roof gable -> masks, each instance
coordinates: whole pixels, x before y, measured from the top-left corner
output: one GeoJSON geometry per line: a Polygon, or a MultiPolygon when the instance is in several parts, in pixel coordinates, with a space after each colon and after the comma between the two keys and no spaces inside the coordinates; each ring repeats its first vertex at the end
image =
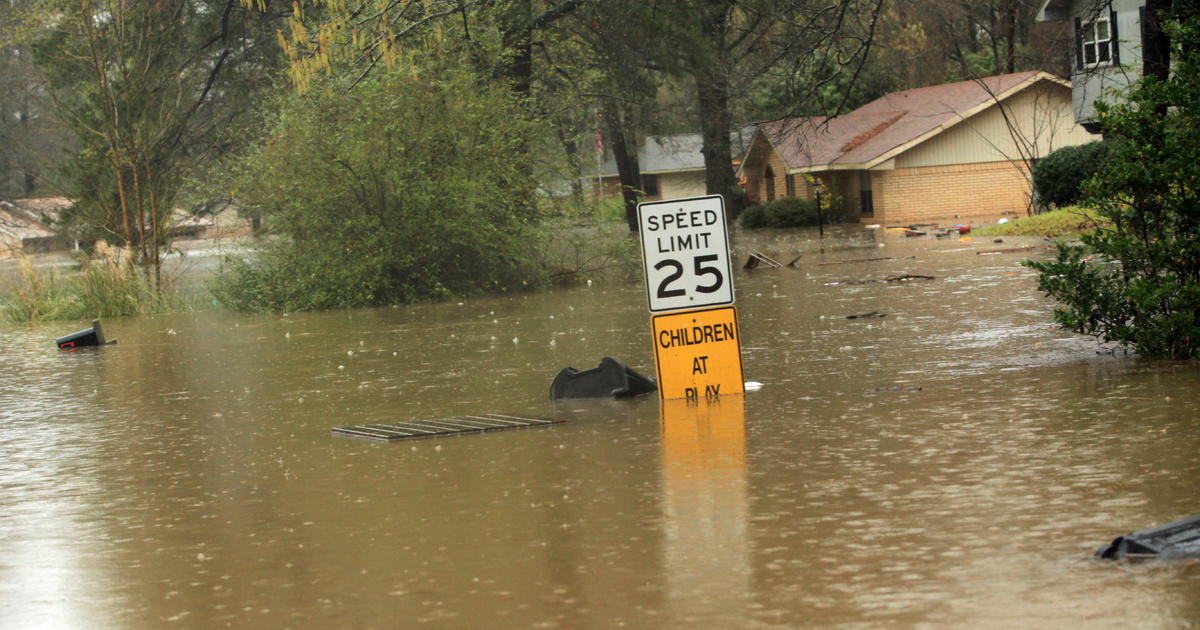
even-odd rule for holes
{"type": "Polygon", "coordinates": [[[1045,80],[1066,83],[1044,72],[1030,71],[890,93],[847,114],[831,118],[819,117],[786,119],[762,124],[760,131],[784,160],[789,169],[806,170],[846,168],[871,168],[971,117],[1037,82],[1045,80]]]}

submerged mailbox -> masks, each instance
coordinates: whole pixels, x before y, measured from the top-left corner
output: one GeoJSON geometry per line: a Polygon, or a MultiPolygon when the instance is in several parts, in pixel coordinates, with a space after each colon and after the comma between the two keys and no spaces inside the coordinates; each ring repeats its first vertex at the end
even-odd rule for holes
{"type": "Polygon", "coordinates": [[[92,327],[56,339],[56,345],[61,350],[67,350],[79,347],[88,346],[101,346],[106,344],[102,329],[99,320],[95,319],[92,323],[92,327]]]}
{"type": "Polygon", "coordinates": [[[550,386],[550,400],[585,398],[629,397],[656,391],[657,387],[653,380],[645,377],[613,358],[603,357],[596,368],[580,371],[570,367],[565,368],[556,375],[550,386]]]}
{"type": "Polygon", "coordinates": [[[1096,551],[1095,555],[1096,559],[1153,558],[1171,559],[1200,557],[1200,514],[1120,536],[1096,551]]]}

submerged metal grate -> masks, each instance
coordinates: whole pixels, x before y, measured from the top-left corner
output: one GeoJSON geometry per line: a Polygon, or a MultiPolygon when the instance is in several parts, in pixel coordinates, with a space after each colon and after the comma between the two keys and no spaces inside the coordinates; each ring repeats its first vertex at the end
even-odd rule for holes
{"type": "Polygon", "coordinates": [[[483,414],[448,418],[337,427],[331,430],[336,434],[386,441],[436,437],[467,433],[478,433],[508,429],[517,429],[565,423],[565,420],[554,420],[520,417],[497,414],[483,414]]]}

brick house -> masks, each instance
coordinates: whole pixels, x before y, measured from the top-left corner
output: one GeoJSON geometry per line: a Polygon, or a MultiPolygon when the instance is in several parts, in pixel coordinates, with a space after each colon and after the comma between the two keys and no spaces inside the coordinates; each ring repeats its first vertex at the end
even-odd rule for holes
{"type": "Polygon", "coordinates": [[[819,179],[829,194],[862,222],[897,224],[933,223],[1026,214],[1031,205],[1030,166],[1036,159],[1060,147],[1090,142],[1096,138],[1074,122],[1070,84],[1045,72],[1031,71],[891,93],[843,116],[784,119],[758,125],[740,167],[750,203],[762,203],[783,196],[814,197],[813,178],[819,179]]]}

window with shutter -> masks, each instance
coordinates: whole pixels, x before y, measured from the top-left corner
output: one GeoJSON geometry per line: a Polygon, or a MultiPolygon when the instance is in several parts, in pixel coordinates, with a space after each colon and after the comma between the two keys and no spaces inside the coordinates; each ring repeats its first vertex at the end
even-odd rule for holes
{"type": "Polygon", "coordinates": [[[1080,31],[1077,36],[1078,43],[1080,47],[1077,59],[1084,68],[1098,67],[1116,64],[1116,44],[1113,15],[1106,13],[1086,22],[1077,22],[1080,31]]]}

